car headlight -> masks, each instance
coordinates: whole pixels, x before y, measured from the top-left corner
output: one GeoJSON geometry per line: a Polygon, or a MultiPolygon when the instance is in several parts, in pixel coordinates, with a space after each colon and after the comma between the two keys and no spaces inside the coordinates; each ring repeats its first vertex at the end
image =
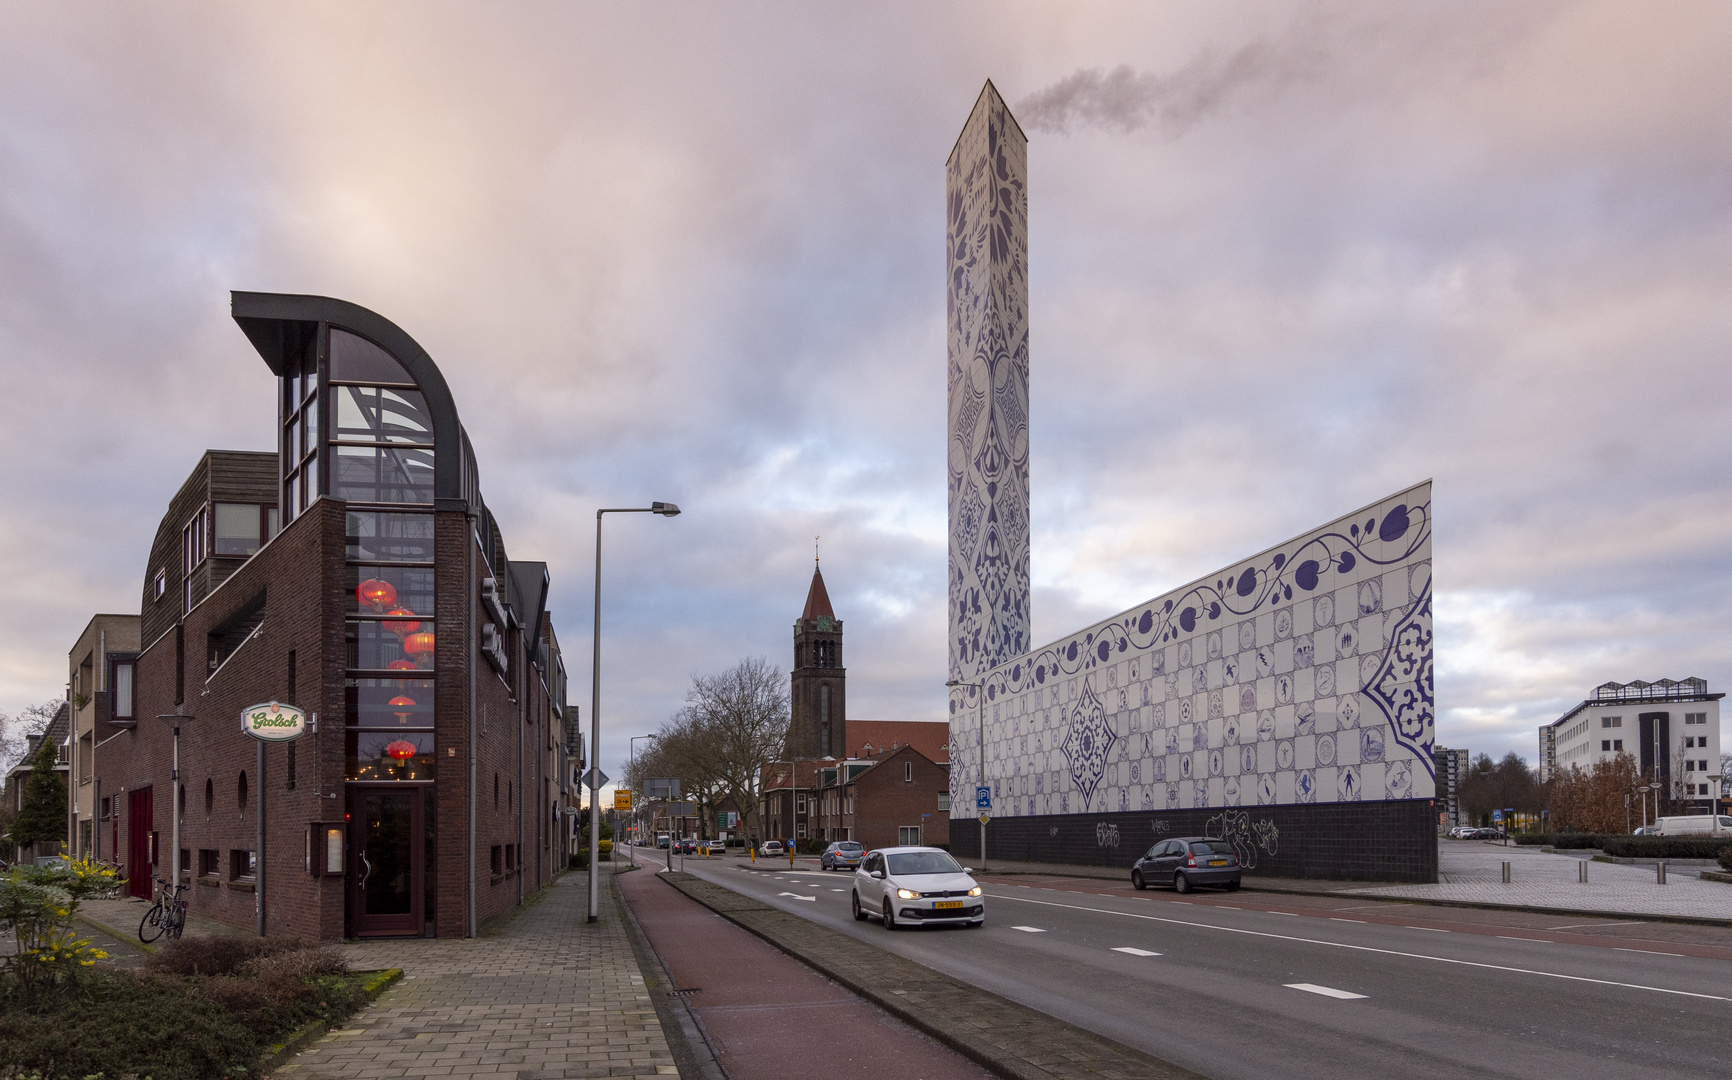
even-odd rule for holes
{"type": "Polygon", "coordinates": [[[898,888],[897,893],[898,898],[906,900],[920,899],[922,894],[917,891],[904,888],[898,888]]]}
{"type": "Polygon", "coordinates": [[[967,895],[971,897],[977,897],[981,895],[983,891],[981,887],[977,885],[968,891],[967,895]]]}

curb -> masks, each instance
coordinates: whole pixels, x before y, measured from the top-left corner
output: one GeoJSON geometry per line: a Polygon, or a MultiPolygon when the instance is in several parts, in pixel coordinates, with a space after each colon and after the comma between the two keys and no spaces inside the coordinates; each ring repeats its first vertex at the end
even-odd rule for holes
{"type": "Polygon", "coordinates": [[[1081,1080],[1104,1077],[1157,1080],[1203,1080],[1198,1074],[945,975],[920,964],[688,874],[663,872],[657,876],[674,888],[905,1023],[1006,1080],[1081,1080]],[[848,964],[850,954],[862,962],[889,969],[892,977],[866,981],[864,972],[848,964]],[[823,947],[802,950],[797,939],[806,935],[823,939],[823,947]]]}
{"type": "MultiPolygon", "coordinates": [[[[285,1040],[266,1049],[258,1065],[259,1071],[265,1076],[291,1059],[303,1049],[329,1032],[332,1027],[332,1021],[316,1021],[293,1033],[285,1040]]],[[[361,988],[367,999],[355,1011],[368,1006],[385,990],[402,978],[403,971],[400,967],[373,972],[356,972],[352,974],[373,976],[362,984],[361,988]]]]}
{"type": "Polygon", "coordinates": [[[130,933],[124,932],[86,915],[79,913],[74,915],[75,919],[97,929],[110,936],[148,954],[157,952],[160,946],[143,942],[137,938],[136,931],[130,933]]]}

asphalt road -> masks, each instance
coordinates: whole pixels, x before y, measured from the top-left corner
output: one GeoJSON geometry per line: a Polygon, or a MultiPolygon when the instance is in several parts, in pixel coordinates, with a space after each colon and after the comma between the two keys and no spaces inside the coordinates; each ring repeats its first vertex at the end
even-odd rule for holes
{"type": "Polygon", "coordinates": [[[1455,1077],[1610,1078],[1728,1077],[1732,1067],[1732,962],[1707,949],[1535,932],[1449,929],[1446,908],[1299,904],[1271,894],[1098,893],[1069,888],[987,883],[987,925],[979,930],[931,927],[890,934],[875,921],[855,923],[848,906],[851,875],[810,869],[744,870],[739,859],[684,859],[684,870],[885,948],[966,981],[1203,1074],[1222,1079],[1455,1077]]]}

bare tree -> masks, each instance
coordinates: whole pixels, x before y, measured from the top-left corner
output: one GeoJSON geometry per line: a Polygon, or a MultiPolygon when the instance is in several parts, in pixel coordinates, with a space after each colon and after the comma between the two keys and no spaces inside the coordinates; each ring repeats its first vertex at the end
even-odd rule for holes
{"type": "Polygon", "coordinates": [[[715,804],[728,798],[740,812],[750,835],[761,835],[758,801],[763,766],[781,754],[790,719],[789,688],[785,674],[763,657],[750,657],[718,675],[694,676],[684,705],[660,730],[654,745],[637,759],[630,782],[640,791],[642,778],[653,776],[678,776],[682,781],[684,797],[699,804],[705,820],[704,831],[708,835],[715,804]]]}
{"type": "Polygon", "coordinates": [[[28,736],[42,733],[52,721],[56,713],[64,702],[59,699],[52,699],[44,703],[27,706],[15,717],[10,717],[0,711],[0,776],[8,771],[24,758],[28,750],[28,736]]]}

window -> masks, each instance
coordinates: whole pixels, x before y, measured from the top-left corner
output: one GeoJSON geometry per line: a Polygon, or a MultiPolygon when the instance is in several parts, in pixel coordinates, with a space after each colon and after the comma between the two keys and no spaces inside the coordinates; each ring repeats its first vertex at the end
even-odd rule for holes
{"type": "Polygon", "coordinates": [[[1686,760],[1685,765],[1685,772],[1692,772],[1696,771],[1696,760],[1686,760]]]}
{"type": "Polygon", "coordinates": [[[899,828],[899,846],[920,846],[921,842],[920,834],[921,830],[919,826],[904,826],[899,828]]]}
{"type": "Polygon", "coordinates": [[[1620,728],[1622,719],[1621,716],[1601,716],[1601,728],[1620,728]]]}
{"type": "Polygon", "coordinates": [[[503,848],[501,845],[493,845],[491,849],[491,872],[494,877],[502,876],[504,871],[503,848]]]}
{"type": "Polygon", "coordinates": [[[221,556],[250,556],[258,550],[267,531],[267,525],[263,508],[257,504],[231,503],[217,503],[214,507],[214,554],[221,556]]]}
{"type": "Polygon", "coordinates": [[[100,818],[106,821],[110,816],[110,812],[111,801],[110,797],[102,797],[100,804],[100,818]]]}
{"type": "Polygon", "coordinates": [[[215,878],[219,873],[219,851],[215,849],[200,849],[197,870],[198,876],[215,878]]]}
{"type": "Polygon", "coordinates": [[[912,771],[912,762],[905,762],[905,782],[912,782],[913,778],[912,771]]]}
{"type": "Polygon", "coordinates": [[[1686,737],[1683,742],[1683,746],[1687,749],[1696,747],[1695,737],[1686,737]]]}
{"type": "Polygon", "coordinates": [[[801,822],[796,825],[796,839],[804,839],[807,835],[807,827],[805,823],[801,822]]]}
{"type": "Polygon", "coordinates": [[[1705,712],[1699,712],[1695,713],[1685,713],[1685,725],[1703,725],[1707,723],[1707,717],[1705,712]]]}
{"type": "Polygon", "coordinates": [[[159,569],[156,574],[153,581],[153,600],[160,599],[166,592],[166,569],[159,569]]]}
{"type": "Polygon", "coordinates": [[[1612,740],[1612,749],[1615,751],[1622,751],[1624,747],[1622,739],[1612,740]]]}
{"type": "Polygon", "coordinates": [[[193,604],[193,582],[195,569],[203,563],[208,553],[209,509],[208,504],[198,510],[183,528],[183,612],[190,611],[193,604]]]}
{"type": "Polygon", "coordinates": [[[245,881],[252,881],[255,877],[255,854],[252,850],[230,849],[230,880],[245,881]]]}
{"type": "Polygon", "coordinates": [[[1601,748],[1602,752],[1611,752],[1611,740],[1601,740],[1601,748]]]}
{"type": "Polygon", "coordinates": [[[508,872],[516,868],[516,844],[509,844],[505,846],[505,870],[508,872]]]}
{"type": "Polygon", "coordinates": [[[204,807],[206,816],[209,817],[212,812],[214,798],[213,781],[207,778],[207,782],[205,790],[204,807]]]}
{"type": "Polygon", "coordinates": [[[322,491],[319,466],[320,428],[320,374],[315,350],[309,347],[303,354],[297,367],[283,376],[281,456],[283,461],[284,521],[293,521],[322,491]]]}
{"type": "Polygon", "coordinates": [[[946,792],[941,792],[938,796],[938,810],[946,812],[950,811],[950,795],[946,792]]]}
{"type": "Polygon", "coordinates": [[[237,787],[237,804],[240,812],[243,816],[247,808],[248,789],[248,781],[246,773],[242,771],[238,776],[237,787]]]}
{"type": "Polygon", "coordinates": [[[807,803],[805,794],[796,794],[795,809],[797,813],[805,813],[807,810],[807,803]]]}
{"type": "Polygon", "coordinates": [[[134,706],[134,691],[136,670],[135,661],[129,656],[125,658],[111,655],[110,686],[110,721],[114,723],[135,723],[134,706]]]}
{"type": "Polygon", "coordinates": [[[297,785],[297,765],[296,742],[290,741],[287,748],[285,787],[293,790],[297,785]]]}

